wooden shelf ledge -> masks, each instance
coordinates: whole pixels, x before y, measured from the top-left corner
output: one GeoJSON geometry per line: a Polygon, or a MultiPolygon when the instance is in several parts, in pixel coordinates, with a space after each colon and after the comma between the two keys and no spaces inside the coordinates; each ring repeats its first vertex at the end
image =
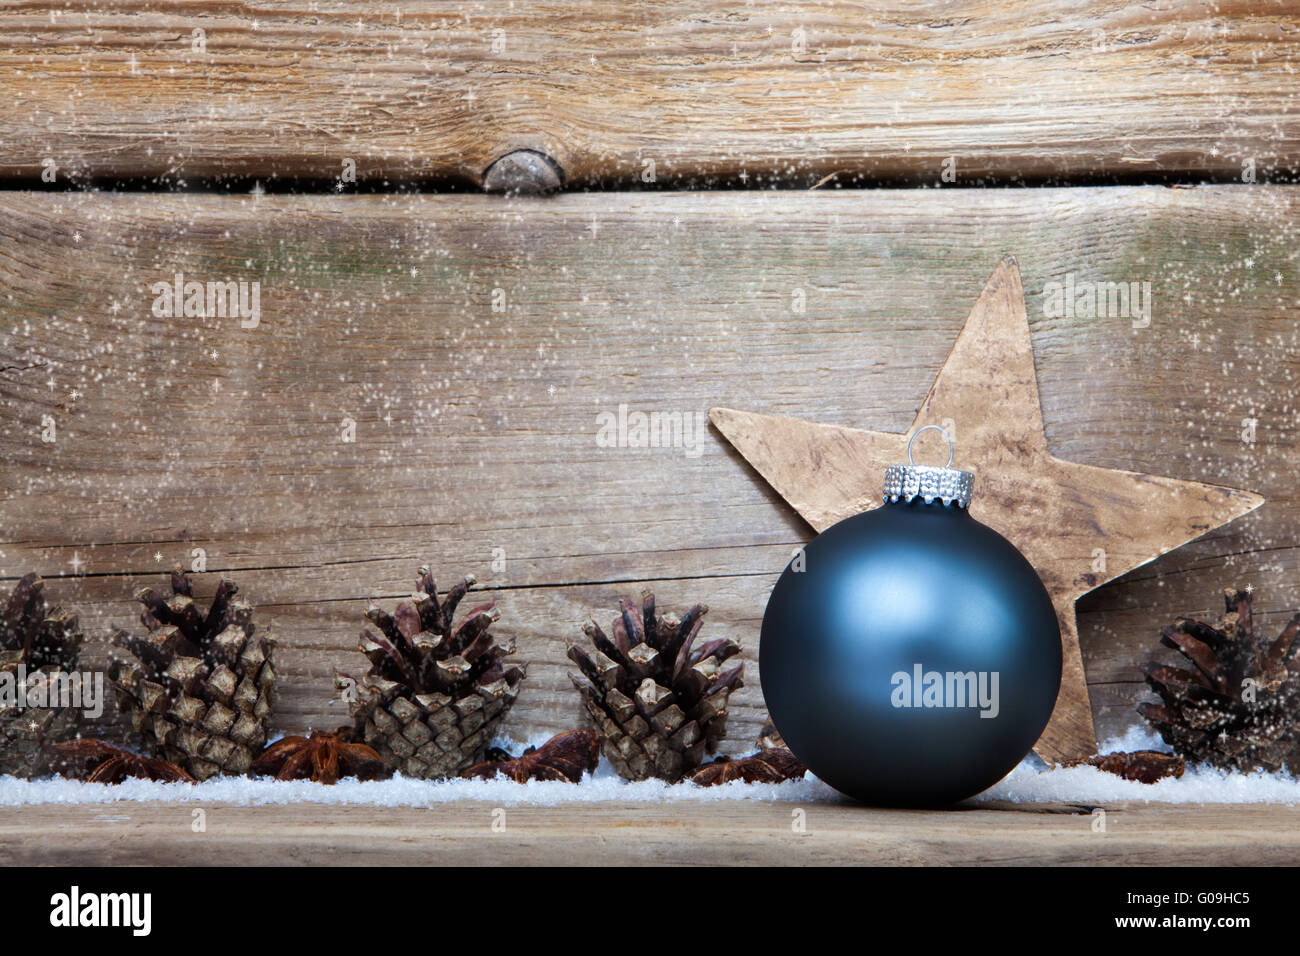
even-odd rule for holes
{"type": "Polygon", "coordinates": [[[997,864],[1018,865],[1253,865],[1293,863],[1300,855],[1300,808],[1270,805],[1189,805],[1118,803],[1104,807],[1105,831],[1097,830],[1097,807],[1056,804],[992,804],[941,812],[874,809],[845,804],[738,801],[675,803],[578,803],[553,806],[499,806],[475,802],[439,804],[427,809],[326,805],[238,806],[226,804],[148,803],[7,808],[0,812],[0,859],[7,865],[232,865],[337,864],[492,865],[515,864],[606,865],[614,864],[933,865],[997,864]],[[193,832],[196,808],[203,808],[206,832],[193,832]],[[805,831],[794,831],[800,813],[805,831]]]}

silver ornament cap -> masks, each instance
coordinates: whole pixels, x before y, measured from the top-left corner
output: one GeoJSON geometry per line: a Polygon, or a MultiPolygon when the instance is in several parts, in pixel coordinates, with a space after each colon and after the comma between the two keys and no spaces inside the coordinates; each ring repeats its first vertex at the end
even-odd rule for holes
{"type": "Polygon", "coordinates": [[[950,467],[955,451],[953,440],[946,430],[938,426],[930,425],[917,430],[908,442],[908,463],[893,465],[886,468],[884,482],[884,497],[887,502],[908,502],[920,497],[927,505],[937,500],[945,504],[965,508],[971,503],[974,473],[950,467]],[[939,431],[948,442],[950,454],[946,466],[917,465],[913,460],[912,445],[919,435],[928,430],[939,431]]]}

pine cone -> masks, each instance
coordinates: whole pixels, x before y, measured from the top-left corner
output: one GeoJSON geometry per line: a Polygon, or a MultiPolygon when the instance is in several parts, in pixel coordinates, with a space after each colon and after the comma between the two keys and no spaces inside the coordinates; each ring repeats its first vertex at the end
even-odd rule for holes
{"type": "MultiPolygon", "coordinates": [[[[359,648],[373,664],[370,671],[354,688],[350,707],[359,735],[390,765],[410,778],[431,779],[446,777],[482,760],[495,732],[517,696],[526,669],[523,665],[505,666],[502,659],[514,652],[514,641],[499,645],[489,630],[499,616],[492,601],[475,607],[452,628],[456,607],[475,582],[473,575],[465,577],[439,600],[429,567],[420,567],[412,602],[399,602],[392,616],[374,606],[365,613],[380,632],[363,629],[359,648]]],[[[348,689],[352,679],[341,674],[341,686],[348,689]]]]}
{"type": "Polygon", "coordinates": [[[570,675],[581,694],[601,740],[602,751],[623,778],[638,780],[654,777],[675,782],[698,768],[706,751],[712,754],[725,734],[728,694],[742,686],[743,663],[725,672],[720,665],[741,650],[735,643],[721,638],[693,648],[707,608],[696,604],[679,620],[673,615],[656,615],[654,593],[645,591],[641,608],[631,601],[620,601],[620,615],[612,621],[613,641],[593,622],[583,627],[597,650],[594,658],[575,644],[567,653],[590,683],[570,675]]]}
{"type": "Polygon", "coordinates": [[[1157,728],[1165,742],[1190,763],[1206,762],[1220,769],[1250,772],[1255,770],[1300,772],[1300,712],[1300,659],[1297,655],[1300,614],[1293,616],[1278,638],[1271,642],[1257,637],[1253,630],[1250,593],[1228,589],[1225,593],[1226,614],[1213,626],[1182,618],[1162,631],[1161,643],[1178,651],[1195,666],[1194,671],[1151,663],[1142,666],[1148,683],[1164,703],[1140,703],[1137,710],[1157,728]]]}
{"type": "Polygon", "coordinates": [[[23,702],[50,698],[37,694],[37,684],[53,689],[59,674],[70,674],[75,670],[83,637],[76,615],[59,608],[48,609],[43,594],[45,581],[31,572],[18,582],[0,614],[0,773],[32,778],[49,772],[49,745],[75,736],[81,713],[79,707],[18,706],[21,681],[23,702]]]}
{"type": "Polygon", "coordinates": [[[127,717],[141,747],[179,766],[201,781],[219,773],[244,774],[263,748],[269,731],[275,673],[272,661],[274,642],[270,636],[256,636],[250,605],[235,599],[237,584],[223,577],[205,616],[194,603],[189,577],[178,566],[171,574],[172,596],[165,597],[153,589],[141,589],[136,598],[146,606],[140,619],[149,632],[141,638],[115,629],[112,643],[132,655],[117,655],[109,666],[109,679],[114,687],[120,713],[127,717]]]}
{"type": "Polygon", "coordinates": [[[775,749],[789,749],[783,737],[776,728],[770,716],[765,720],[756,743],[760,750],[775,749]]]}

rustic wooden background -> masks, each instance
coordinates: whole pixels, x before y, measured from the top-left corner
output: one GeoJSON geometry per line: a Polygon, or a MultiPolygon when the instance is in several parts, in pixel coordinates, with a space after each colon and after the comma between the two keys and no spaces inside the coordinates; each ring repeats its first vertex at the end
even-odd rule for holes
{"type": "Polygon", "coordinates": [[[1100,737],[1128,728],[1160,626],[1180,613],[1213,614],[1221,586],[1253,583],[1268,628],[1300,606],[1300,420],[1296,171],[1300,164],[1295,3],[1070,4],[1065,2],[789,5],[701,3],[627,7],[516,3],[508,14],[438,3],[107,3],[86,14],[48,3],[10,3],[0,10],[0,179],[0,506],[0,581],[37,569],[55,598],[78,607],[91,631],[90,664],[104,663],[106,628],[135,620],[131,594],[201,546],[213,575],[234,576],[281,638],[282,729],[341,723],[331,675],[365,663],[353,650],[365,603],[409,594],[416,566],[429,561],[443,584],[469,570],[493,593],[531,674],[506,729],[518,737],[575,726],[581,716],[563,652],[588,615],[611,616],[617,598],[653,585],[663,606],[711,605],[707,629],[744,645],[748,686],[734,698],[730,750],[747,750],[764,718],[755,659],[767,590],[808,529],[711,429],[697,458],[682,449],[599,448],[597,414],[619,408],[696,414],[718,404],[897,432],[908,425],[991,268],[1009,252],[1022,266],[1049,442],[1058,458],[1245,487],[1269,498],[1262,509],[1099,590],[1080,603],[1080,634],[1100,737]],[[262,323],[153,317],[151,284],[186,278],[260,280],[262,323]],[[1153,283],[1153,321],[1045,317],[1042,287],[1072,272],[1080,279],[1153,283]],[[547,151],[569,190],[549,198],[472,195],[493,159],[519,147],[547,151]],[[359,182],[330,186],[350,159],[359,182]],[[58,441],[41,442],[43,417],[54,418],[58,441]],[[357,421],[355,444],[340,440],[344,417],[357,421]],[[965,189],[1049,182],[1064,188],[965,189]]]}
{"type": "Polygon", "coordinates": [[[1295,109],[1297,13],[1294,0],[1163,1],[837,0],[825,3],[677,0],[653,5],[516,0],[510,4],[307,0],[103,0],[86,13],[59,0],[16,0],[0,14],[0,98],[7,103],[0,174],[35,181],[47,157],[81,183],[118,178],[176,183],[235,176],[336,178],[344,157],[355,159],[359,179],[381,186],[423,180],[475,183],[497,155],[520,147],[543,149],[560,163],[570,185],[640,186],[646,159],[654,159],[659,183],[756,187],[810,183],[833,173],[852,186],[899,180],[936,183],[942,160],[955,155],[967,181],[1204,174],[1236,180],[1244,158],[1263,169],[1294,174],[1298,166],[1295,109]]]}

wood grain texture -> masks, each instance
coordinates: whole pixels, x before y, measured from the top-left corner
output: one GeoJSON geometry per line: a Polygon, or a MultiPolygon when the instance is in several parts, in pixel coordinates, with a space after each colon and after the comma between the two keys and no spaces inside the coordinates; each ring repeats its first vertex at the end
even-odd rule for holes
{"type": "Polygon", "coordinates": [[[691,804],[610,803],[503,807],[505,831],[493,832],[494,804],[462,801],[424,809],[329,806],[302,802],[291,807],[214,804],[115,804],[111,806],[32,806],[0,811],[0,861],[5,865],[174,865],[179,858],[189,865],[621,865],[1189,865],[1292,865],[1300,851],[1300,810],[1289,806],[1120,803],[1106,806],[1106,832],[1094,832],[1092,806],[1003,804],[946,812],[880,810],[848,805],[745,801],[691,804]],[[205,809],[206,833],[192,833],[193,807],[205,809]],[[792,832],[792,811],[802,809],[806,833],[792,832]]]}
{"type": "Polygon", "coordinates": [[[492,161],[513,149],[538,149],[557,161],[569,186],[641,187],[649,176],[667,186],[809,184],[831,175],[840,186],[879,182],[940,185],[945,161],[955,162],[956,182],[1206,175],[1238,182],[1249,160],[1261,181],[1291,178],[1300,167],[1295,6],[1285,0],[1103,2],[980,0],[803,4],[676,2],[653,5],[534,2],[477,6],[421,0],[335,4],[306,0],[107,1],[86,9],[48,0],[7,3],[0,15],[0,96],[9,106],[0,134],[0,176],[37,182],[47,158],[63,183],[126,179],[173,184],[230,177],[336,179],[352,160],[359,183],[479,182],[492,161]]]}
{"type": "Polygon", "coordinates": [[[531,200],[473,196],[259,197],[3,194],[0,208],[0,577],[42,572],[52,599],[78,605],[91,632],[88,661],[103,664],[106,627],[134,621],[133,591],[204,547],[210,573],[196,578],[201,599],[229,572],[281,637],[281,729],[328,729],[343,719],[331,675],[364,663],[353,649],[367,598],[389,602],[410,592],[418,564],[430,561],[442,583],[471,570],[500,602],[502,634],[516,636],[530,675],[505,730],[518,738],[572,728],[582,717],[563,651],[588,615],[613,616],[617,598],[653,585],[664,609],[709,603],[708,631],[744,646],[748,685],[733,698],[729,752],[749,750],[763,720],[755,655],[766,594],[808,529],[713,431],[696,448],[601,448],[597,416],[619,409],[700,414],[717,404],[899,434],[908,426],[997,258],[1015,252],[1022,267],[1048,449],[1062,460],[1253,489],[1269,500],[1260,510],[1107,585],[1079,603],[1080,644],[1101,739],[1130,725],[1144,690],[1136,664],[1158,650],[1158,628],[1180,613],[1212,614],[1224,584],[1253,583],[1265,630],[1300,606],[1297,382],[1300,358],[1297,198],[1280,187],[1144,188],[1028,191],[569,195],[531,200]],[[1044,284],[1074,271],[1080,279],[1153,281],[1154,307],[1149,329],[1122,318],[1046,318],[1041,307],[1044,284]],[[235,319],[154,317],[151,286],[174,276],[261,281],[261,324],[246,330],[235,319]],[[356,442],[342,442],[344,417],[356,420],[356,442]],[[56,424],[56,442],[40,440],[46,415],[56,424]],[[492,312],[493,289],[503,290],[505,312],[492,312]],[[1242,441],[1245,418],[1255,419],[1254,442],[1242,441]]]}

